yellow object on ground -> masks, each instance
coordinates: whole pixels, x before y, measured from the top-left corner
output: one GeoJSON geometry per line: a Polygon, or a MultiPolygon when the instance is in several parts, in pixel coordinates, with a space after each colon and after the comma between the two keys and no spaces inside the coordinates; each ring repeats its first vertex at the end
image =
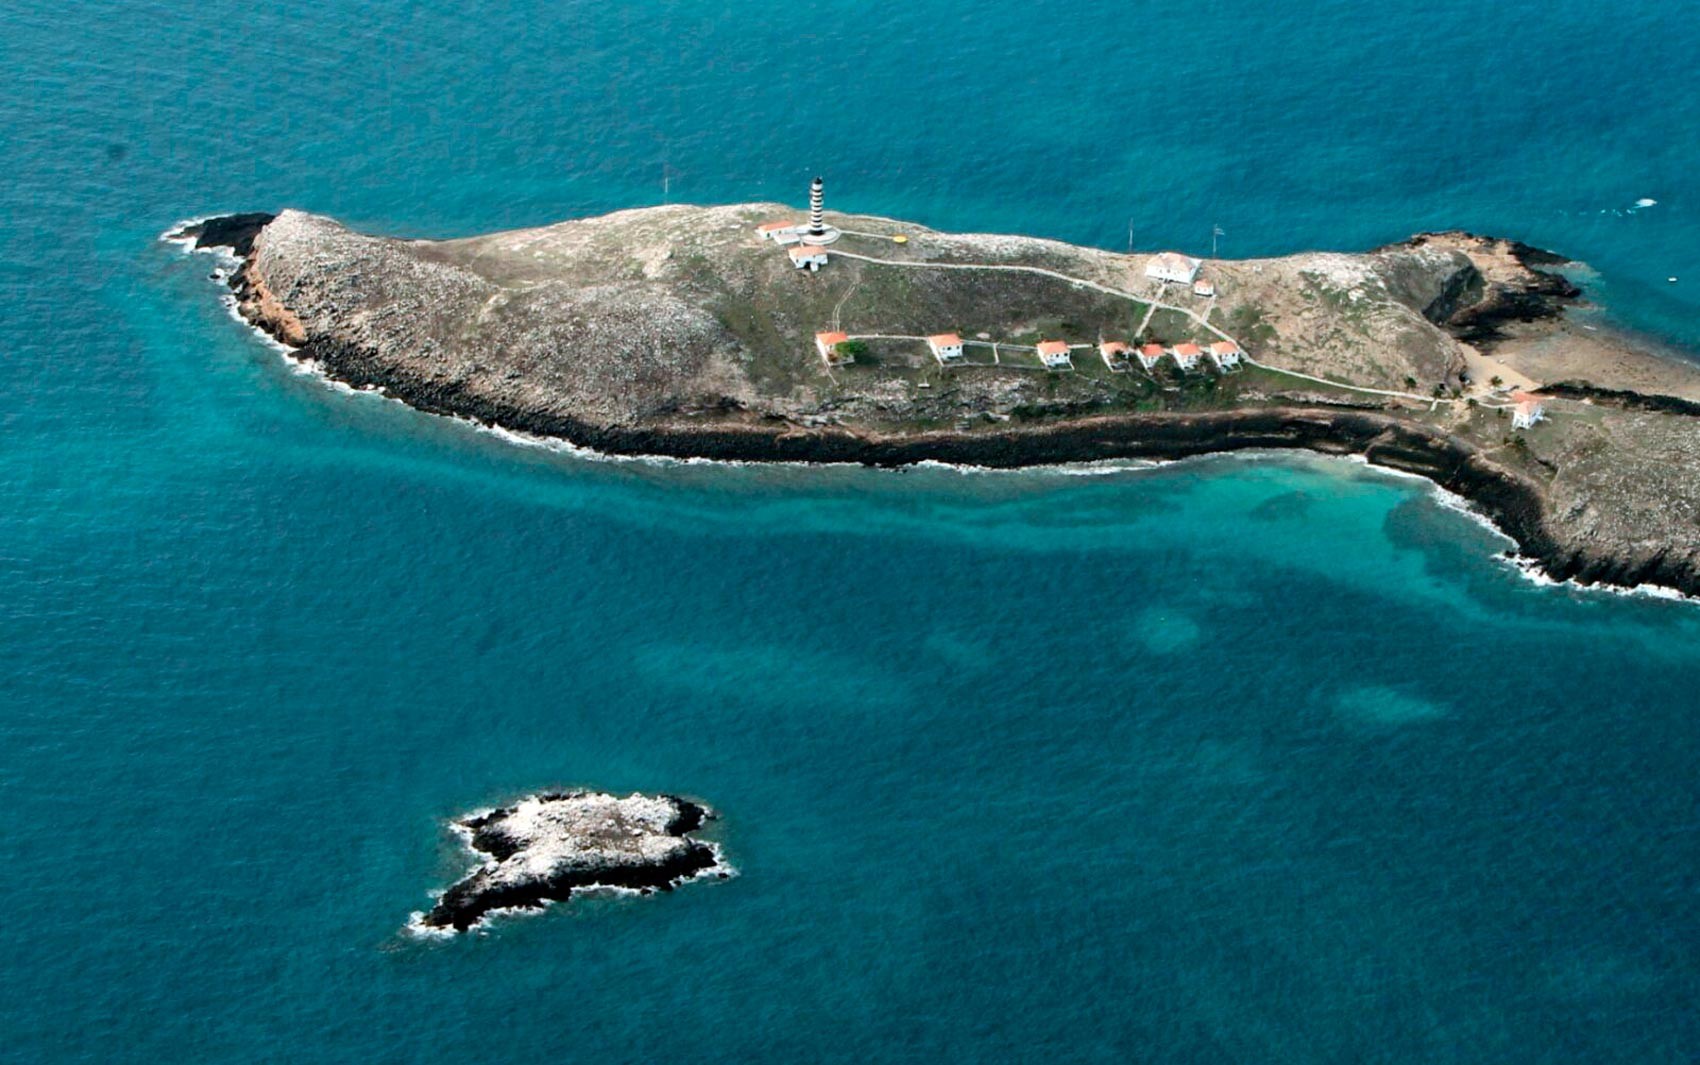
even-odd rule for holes
{"type": "Polygon", "coordinates": [[[897,234],[892,237],[893,242],[899,244],[906,244],[908,241],[908,237],[903,234],[897,234]]]}

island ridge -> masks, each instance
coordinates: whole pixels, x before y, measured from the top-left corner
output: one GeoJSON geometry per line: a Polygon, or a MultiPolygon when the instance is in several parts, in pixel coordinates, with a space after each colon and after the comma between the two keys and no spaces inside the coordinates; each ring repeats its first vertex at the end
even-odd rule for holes
{"type": "Polygon", "coordinates": [[[243,261],[232,280],[243,316],[342,382],[380,390],[415,407],[621,454],[895,465],[927,460],[1005,467],[1126,457],[1173,458],[1231,449],[1303,447],[1420,474],[1472,501],[1551,577],[1626,586],[1651,584],[1700,594],[1700,485],[1684,473],[1700,456],[1700,371],[1576,320],[1581,295],[1561,257],[1520,243],[1457,232],[1426,234],[1363,254],[1315,253],[1241,262],[1116,253],[1021,236],[947,234],[881,217],[800,213],[777,204],[644,208],[532,229],[450,241],[405,241],[357,233],[330,219],[297,211],[233,216],[185,226],[179,238],[232,249],[243,261]]]}

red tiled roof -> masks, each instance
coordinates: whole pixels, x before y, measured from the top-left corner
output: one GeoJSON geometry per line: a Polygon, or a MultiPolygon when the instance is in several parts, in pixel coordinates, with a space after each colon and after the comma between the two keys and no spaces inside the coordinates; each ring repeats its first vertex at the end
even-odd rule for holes
{"type": "Polygon", "coordinates": [[[941,333],[926,337],[929,343],[937,347],[958,347],[962,345],[962,337],[956,333],[941,333]]]}
{"type": "Polygon", "coordinates": [[[769,232],[781,229],[790,228],[801,223],[786,221],[772,221],[759,224],[756,228],[758,232],[769,232]]]}
{"type": "Polygon", "coordinates": [[[1191,343],[1178,344],[1174,349],[1177,355],[1194,356],[1201,354],[1202,349],[1197,344],[1191,343]]]}
{"type": "Polygon", "coordinates": [[[1069,351],[1069,347],[1065,342],[1059,341],[1040,341],[1037,346],[1038,353],[1042,355],[1052,355],[1065,353],[1069,351]]]}
{"type": "Polygon", "coordinates": [[[1163,346],[1159,344],[1152,343],[1144,345],[1141,349],[1141,353],[1147,357],[1158,357],[1165,353],[1163,346]]]}
{"type": "Polygon", "coordinates": [[[841,343],[846,342],[849,338],[848,334],[841,332],[817,332],[815,336],[817,343],[828,346],[834,346],[841,343]]]}
{"type": "Polygon", "coordinates": [[[1105,353],[1113,354],[1118,353],[1126,353],[1129,349],[1129,345],[1120,341],[1104,341],[1100,343],[1100,350],[1105,353]]]}
{"type": "Polygon", "coordinates": [[[1233,343],[1224,341],[1219,341],[1211,344],[1211,351],[1217,354],[1235,354],[1239,352],[1239,346],[1233,343]]]}
{"type": "Polygon", "coordinates": [[[810,245],[801,245],[788,250],[788,254],[794,259],[803,259],[827,255],[825,247],[810,245]]]}

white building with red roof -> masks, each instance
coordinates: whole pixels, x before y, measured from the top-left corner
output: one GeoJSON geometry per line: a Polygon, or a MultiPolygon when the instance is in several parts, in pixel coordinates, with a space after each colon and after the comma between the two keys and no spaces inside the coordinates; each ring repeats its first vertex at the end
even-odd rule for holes
{"type": "Polygon", "coordinates": [[[1219,369],[1225,371],[1240,366],[1243,353],[1237,344],[1229,341],[1218,341],[1212,343],[1209,348],[1209,354],[1219,369]]]}
{"type": "Polygon", "coordinates": [[[1143,368],[1148,371],[1154,369],[1159,360],[1167,354],[1166,350],[1161,344],[1150,343],[1141,346],[1136,354],[1143,368]]]}
{"type": "Polygon", "coordinates": [[[801,239],[802,224],[791,221],[770,221],[759,224],[756,228],[757,236],[784,246],[798,243],[801,239]]]}
{"type": "Polygon", "coordinates": [[[817,271],[828,263],[828,253],[826,248],[815,245],[805,244],[789,249],[788,254],[796,269],[806,269],[812,272],[817,271]]]}
{"type": "Polygon", "coordinates": [[[1203,349],[1195,343],[1187,342],[1175,346],[1170,350],[1181,370],[1190,370],[1196,367],[1203,353],[1203,349]]]}
{"type": "Polygon", "coordinates": [[[1146,265],[1145,274],[1148,279],[1169,283],[1192,284],[1195,280],[1202,265],[1202,261],[1176,252],[1164,252],[1152,256],[1146,265]]]}
{"type": "Polygon", "coordinates": [[[1192,290],[1195,295],[1208,298],[1214,298],[1216,294],[1216,289],[1214,283],[1208,279],[1198,278],[1192,283],[1192,290]]]}
{"type": "Polygon", "coordinates": [[[854,362],[854,357],[837,349],[850,339],[847,333],[835,331],[815,333],[817,350],[829,366],[842,365],[854,362]]]}
{"type": "Polygon", "coordinates": [[[1042,340],[1036,345],[1036,352],[1041,360],[1048,369],[1057,369],[1072,368],[1072,362],[1069,345],[1062,341],[1054,341],[1042,340]]]}
{"type": "Polygon", "coordinates": [[[1539,396],[1525,392],[1515,392],[1512,396],[1515,405],[1512,410],[1512,426],[1514,430],[1529,429],[1544,418],[1544,404],[1539,396]]]}
{"type": "Polygon", "coordinates": [[[1119,341],[1101,341],[1098,346],[1100,354],[1107,367],[1113,371],[1119,372],[1125,371],[1131,348],[1127,343],[1119,341]]]}
{"type": "Polygon", "coordinates": [[[963,341],[958,333],[942,333],[928,336],[926,340],[935,359],[942,364],[958,361],[964,358],[963,341]]]}

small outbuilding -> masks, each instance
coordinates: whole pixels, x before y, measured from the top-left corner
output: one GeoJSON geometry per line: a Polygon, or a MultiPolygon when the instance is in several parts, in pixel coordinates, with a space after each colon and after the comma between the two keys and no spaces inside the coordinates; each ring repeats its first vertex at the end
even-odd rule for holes
{"type": "Polygon", "coordinates": [[[1138,352],[1138,358],[1143,368],[1148,371],[1153,370],[1158,362],[1167,354],[1166,349],[1161,344],[1151,343],[1142,346],[1138,352]]]}
{"type": "Polygon", "coordinates": [[[1511,396],[1515,404],[1512,411],[1512,426],[1513,430],[1528,429],[1544,418],[1544,404],[1539,396],[1525,392],[1516,392],[1511,396]]]}
{"type": "Polygon", "coordinates": [[[939,363],[946,364],[962,360],[964,356],[962,337],[956,333],[934,334],[926,338],[931,352],[939,363]]]}
{"type": "Polygon", "coordinates": [[[1164,252],[1153,256],[1147,264],[1145,271],[1146,278],[1168,283],[1193,284],[1202,265],[1202,261],[1176,252],[1164,252]]]}
{"type": "Polygon", "coordinates": [[[1220,370],[1226,371],[1240,366],[1243,353],[1237,344],[1229,341],[1218,341],[1211,344],[1209,350],[1210,356],[1220,370]]]}
{"type": "Polygon", "coordinates": [[[1065,342],[1042,340],[1037,344],[1036,350],[1039,357],[1047,369],[1072,369],[1072,362],[1069,345],[1065,342]]]}
{"type": "Polygon", "coordinates": [[[794,266],[798,269],[806,269],[812,272],[817,271],[828,263],[828,253],[826,248],[815,245],[804,244],[790,249],[788,253],[794,266]]]}
{"type": "Polygon", "coordinates": [[[801,227],[799,223],[788,221],[771,221],[759,224],[756,228],[758,236],[765,240],[769,240],[781,245],[789,245],[798,243],[801,239],[800,233],[801,227]]]}
{"type": "Polygon", "coordinates": [[[1214,283],[1208,279],[1200,278],[1194,281],[1192,285],[1192,290],[1195,295],[1207,298],[1214,298],[1216,294],[1216,289],[1214,283]]]}
{"type": "Polygon", "coordinates": [[[815,333],[816,348],[829,367],[843,365],[854,362],[854,357],[839,350],[839,346],[846,343],[850,338],[845,332],[830,331],[815,333]]]}
{"type": "Polygon", "coordinates": [[[1171,352],[1182,370],[1190,370],[1196,368],[1203,353],[1202,347],[1194,343],[1189,342],[1176,345],[1171,352]]]}

